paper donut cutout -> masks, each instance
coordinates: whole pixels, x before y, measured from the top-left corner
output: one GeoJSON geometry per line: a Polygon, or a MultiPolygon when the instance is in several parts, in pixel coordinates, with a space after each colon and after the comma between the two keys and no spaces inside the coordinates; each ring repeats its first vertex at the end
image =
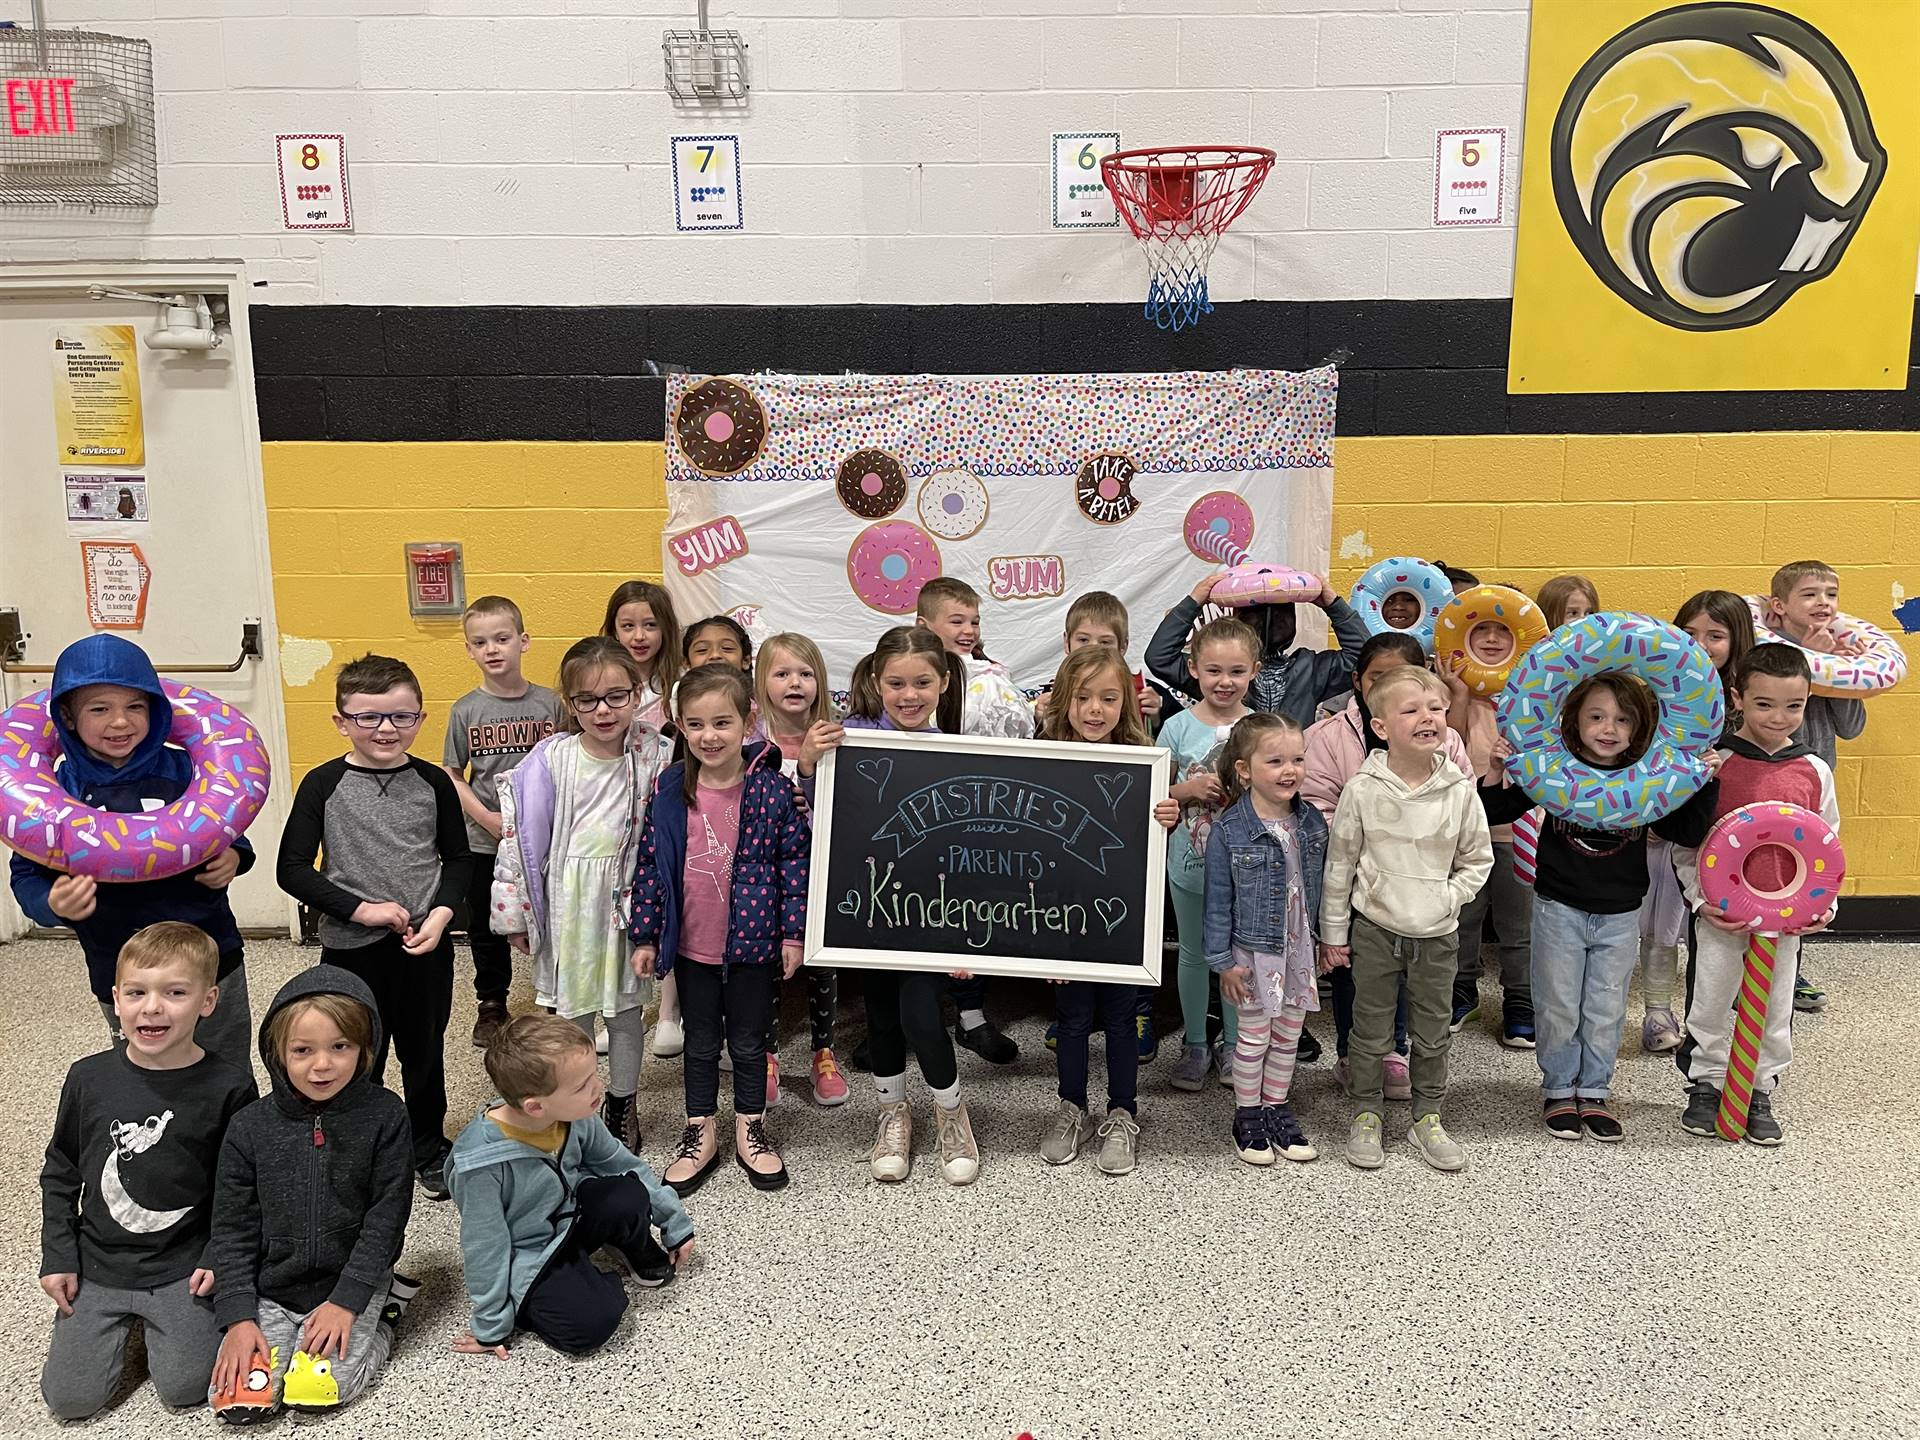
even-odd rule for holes
{"type": "Polygon", "coordinates": [[[272,767],[263,741],[247,716],[207,691],[164,679],[160,684],[173,709],[168,741],[185,749],[195,774],[180,798],[156,811],[124,813],[101,810],[71,798],[52,774],[61,743],[49,709],[50,691],[35,692],[0,714],[0,842],[40,865],[105,882],[147,881],[189,872],[232,845],[256,818],[268,793],[272,767]]]}
{"type": "Polygon", "coordinates": [[[922,483],[918,494],[917,507],[922,527],[941,539],[957,542],[969,538],[985,526],[989,511],[989,496],[985,485],[971,473],[961,468],[938,472],[922,483]]]}
{"type": "Polygon", "coordinates": [[[1103,450],[1084,462],[1075,480],[1075,499],[1083,515],[1097,524],[1112,525],[1123,523],[1139,511],[1141,502],[1131,489],[1139,468],[1131,457],[1123,452],[1103,450]]]}
{"type": "Polygon", "coordinates": [[[1808,649],[1766,624],[1766,597],[1748,596],[1747,601],[1759,641],[1794,645],[1802,651],[1812,675],[1812,694],[1848,698],[1887,690],[1904,680],[1909,663],[1898,640],[1865,620],[1844,613],[1837,616],[1831,628],[1837,642],[1858,641],[1867,646],[1865,655],[1848,656],[1808,649]]]}
{"type": "Polygon", "coordinates": [[[1351,593],[1351,602],[1370,635],[1392,631],[1414,636],[1430,655],[1435,650],[1435,626],[1441,611],[1454,599],[1450,581],[1438,567],[1416,557],[1391,557],[1376,563],[1361,575],[1351,593]],[[1420,618],[1405,630],[1387,623],[1382,608],[1391,597],[1405,593],[1420,606],[1420,618]]]}
{"type": "Polygon", "coordinates": [[[906,471],[898,459],[884,449],[864,448],[850,453],[839,465],[836,476],[836,493],[840,503],[854,515],[870,521],[883,519],[897,511],[905,501],[908,489],[906,471]]]}
{"type": "Polygon", "coordinates": [[[1245,564],[1255,529],[1253,510],[1242,497],[1230,491],[1215,491],[1204,495],[1190,506],[1183,521],[1183,535],[1190,551],[1201,559],[1228,566],[1245,564]]]}
{"type": "Polygon", "coordinates": [[[696,470],[713,477],[738,474],[756,461],[765,446],[768,430],[767,416],[758,399],[744,385],[725,377],[713,377],[684,393],[676,404],[672,428],[681,453],[696,470]]]}
{"type": "Polygon", "coordinates": [[[1698,881],[1703,899],[1721,918],[1761,933],[1793,935],[1815,926],[1836,904],[1845,872],[1845,856],[1834,830],[1818,815],[1800,806],[1766,803],[1736,809],[1717,822],[1698,851],[1698,881]],[[1788,856],[1793,867],[1786,884],[1776,889],[1759,889],[1747,879],[1746,869],[1757,849],[1776,846],[1788,856]]]}
{"type": "Polygon", "coordinates": [[[1725,712],[1720,680],[1703,648],[1682,630],[1646,616],[1607,611],[1568,623],[1527,652],[1495,702],[1498,727],[1515,752],[1507,761],[1507,771],[1528,795],[1556,816],[1587,828],[1621,831],[1659,819],[1690,798],[1710,776],[1706,761],[1724,726],[1725,712]],[[1659,704],[1659,722],[1645,753],[1632,765],[1603,770],[1578,758],[1567,748],[1562,720],[1565,703],[1583,679],[1607,671],[1629,671],[1647,685],[1659,704]]]}
{"type": "Polygon", "coordinates": [[[1459,675],[1472,695],[1483,698],[1499,693],[1512,672],[1530,650],[1549,635],[1544,616],[1531,599],[1505,586],[1479,585],[1454,597],[1443,606],[1435,622],[1433,653],[1437,656],[1462,656],[1466,663],[1459,675]],[[1497,624],[1508,632],[1511,643],[1507,656],[1495,664],[1474,659],[1466,639],[1475,626],[1485,623],[1497,624]]]}
{"type": "Polygon", "coordinates": [[[1291,603],[1317,600],[1325,586],[1320,577],[1285,566],[1257,564],[1242,564],[1230,568],[1225,576],[1213,586],[1210,596],[1211,603],[1230,608],[1269,603],[1291,603]]]}
{"type": "Polygon", "coordinates": [[[915,610],[921,587],[941,574],[941,557],[932,539],[917,526],[905,521],[888,521],[869,526],[858,535],[849,550],[846,567],[850,587],[864,605],[890,615],[910,614],[915,610]]]}

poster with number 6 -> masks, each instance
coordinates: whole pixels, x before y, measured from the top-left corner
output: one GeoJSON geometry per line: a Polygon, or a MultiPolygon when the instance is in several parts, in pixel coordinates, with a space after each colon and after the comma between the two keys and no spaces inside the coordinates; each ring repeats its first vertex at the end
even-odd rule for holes
{"type": "Polygon", "coordinates": [[[1106,228],[1119,226],[1119,215],[1100,173],[1100,159],[1119,150],[1118,132],[1055,132],[1052,136],[1052,188],[1053,222],[1056,228],[1106,228]]]}
{"type": "Polygon", "coordinates": [[[352,230],[352,223],[347,175],[346,144],[342,134],[282,134],[276,136],[278,171],[281,186],[284,224],[288,230],[352,230]]]}

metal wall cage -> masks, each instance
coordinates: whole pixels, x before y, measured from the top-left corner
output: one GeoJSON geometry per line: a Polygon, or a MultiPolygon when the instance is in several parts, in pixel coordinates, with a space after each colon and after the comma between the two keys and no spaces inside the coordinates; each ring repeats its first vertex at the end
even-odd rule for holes
{"type": "Polygon", "coordinates": [[[664,32],[663,47],[667,90],[677,104],[691,104],[737,102],[744,100],[749,88],[746,43],[737,31],[716,31],[705,28],[704,3],[699,30],[671,30],[664,32]]]}
{"type": "Polygon", "coordinates": [[[149,41],[78,31],[0,29],[0,206],[154,207],[159,198],[151,49],[149,41]]]}

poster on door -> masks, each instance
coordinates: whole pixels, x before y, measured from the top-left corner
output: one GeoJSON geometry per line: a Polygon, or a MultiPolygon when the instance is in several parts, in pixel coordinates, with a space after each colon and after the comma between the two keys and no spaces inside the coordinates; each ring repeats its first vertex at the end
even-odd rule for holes
{"type": "Polygon", "coordinates": [[[53,339],[55,429],[58,465],[91,464],[137,467],[145,465],[142,402],[135,331],[130,324],[56,327],[53,339]]]}
{"type": "Polygon", "coordinates": [[[67,471],[63,475],[67,523],[70,528],[91,528],[102,525],[123,524],[144,525],[149,521],[147,481],[145,475],[67,471]]]}
{"type": "Polygon", "coordinates": [[[95,629],[118,629],[137,630],[143,627],[152,573],[138,544],[118,541],[82,541],[80,546],[87,593],[88,622],[95,629]]]}

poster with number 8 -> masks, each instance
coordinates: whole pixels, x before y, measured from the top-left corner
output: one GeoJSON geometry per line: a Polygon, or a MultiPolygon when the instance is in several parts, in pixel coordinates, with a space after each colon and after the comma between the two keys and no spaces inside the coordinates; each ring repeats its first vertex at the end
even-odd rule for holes
{"type": "Polygon", "coordinates": [[[1118,132],[1055,132],[1052,136],[1052,161],[1053,221],[1056,228],[1103,228],[1119,226],[1119,216],[1100,172],[1100,159],[1119,150],[1118,132]]]}
{"type": "Polygon", "coordinates": [[[741,167],[738,136],[731,135],[674,136],[671,143],[676,229],[682,231],[738,230],[743,228],[741,167]]]}
{"type": "Polygon", "coordinates": [[[338,134],[282,134],[276,136],[278,171],[281,186],[284,225],[289,230],[350,230],[352,226],[344,135],[338,134]]]}

